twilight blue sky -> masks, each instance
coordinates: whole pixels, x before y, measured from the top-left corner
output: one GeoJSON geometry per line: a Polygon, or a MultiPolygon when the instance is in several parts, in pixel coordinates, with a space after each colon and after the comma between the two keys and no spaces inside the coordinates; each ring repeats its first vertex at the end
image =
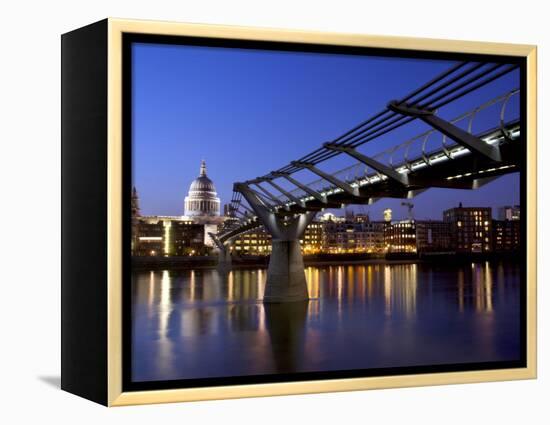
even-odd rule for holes
{"type": "MultiPolygon", "coordinates": [[[[213,180],[223,204],[231,199],[233,182],[247,180],[281,167],[319,147],[323,142],[336,137],[383,108],[389,100],[401,97],[451,66],[455,62],[311,53],[302,53],[135,43],[132,48],[133,62],[133,181],[139,193],[142,215],[183,215],[183,201],[191,182],[198,174],[201,158],[206,160],[209,177],[213,180]]],[[[415,217],[440,219],[442,210],[457,205],[461,200],[465,206],[499,206],[519,203],[519,178],[517,173],[505,176],[475,191],[431,189],[413,199],[415,217]]],[[[453,118],[484,102],[519,86],[519,72],[513,72],[482,89],[442,109],[440,116],[453,118]]],[[[361,148],[363,153],[376,154],[427,129],[421,122],[413,122],[361,148]]],[[[381,219],[384,208],[393,208],[395,218],[406,217],[406,209],[400,205],[402,200],[384,199],[371,206],[357,206],[354,210],[371,213],[371,219],[381,219]]],[[[474,129],[497,125],[497,110],[492,108],[475,120],[474,129]]],[[[343,155],[320,166],[327,171],[335,171],[353,163],[349,157],[343,155]]],[[[517,95],[507,109],[507,117],[518,116],[517,95]]],[[[295,174],[301,181],[310,182],[319,178],[306,171],[295,174]]]]}

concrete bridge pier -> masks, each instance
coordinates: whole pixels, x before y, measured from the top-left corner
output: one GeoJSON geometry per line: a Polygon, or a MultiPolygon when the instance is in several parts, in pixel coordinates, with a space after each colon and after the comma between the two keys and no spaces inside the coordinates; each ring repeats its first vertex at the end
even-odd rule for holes
{"type": "Polygon", "coordinates": [[[231,270],[232,266],[231,245],[225,244],[218,248],[218,260],[217,269],[222,271],[231,270]]]}
{"type": "Polygon", "coordinates": [[[233,258],[231,255],[231,247],[233,244],[229,242],[225,242],[227,243],[222,243],[218,245],[218,264],[217,269],[223,271],[231,270],[231,268],[233,265],[233,258]]]}
{"type": "Polygon", "coordinates": [[[316,215],[316,211],[308,211],[291,216],[276,213],[245,184],[236,183],[234,189],[242,194],[272,237],[272,249],[268,269],[263,301],[265,303],[274,303],[304,301],[309,299],[300,242],[307,227],[316,215]]]}
{"type": "Polygon", "coordinates": [[[226,271],[232,269],[232,260],[231,251],[232,241],[233,240],[229,239],[224,243],[214,234],[210,232],[208,234],[216,246],[218,250],[218,260],[217,269],[221,271],[226,271]]]}
{"type": "Polygon", "coordinates": [[[300,243],[298,239],[290,240],[278,240],[272,239],[272,250],[268,268],[266,285],[263,299],[264,303],[273,303],[309,300],[303,260],[300,243]]]}
{"type": "Polygon", "coordinates": [[[305,212],[284,221],[277,219],[270,221],[270,231],[272,235],[272,250],[268,270],[263,302],[270,303],[305,301],[309,299],[305,274],[303,258],[301,250],[300,240],[305,232],[306,228],[311,222],[315,216],[316,212],[305,212]]]}

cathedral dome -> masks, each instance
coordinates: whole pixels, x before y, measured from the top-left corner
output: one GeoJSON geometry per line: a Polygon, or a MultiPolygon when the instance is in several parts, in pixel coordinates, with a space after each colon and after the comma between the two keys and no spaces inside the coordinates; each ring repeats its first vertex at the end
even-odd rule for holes
{"type": "Polygon", "coordinates": [[[212,181],[205,175],[201,175],[198,177],[191,183],[189,191],[191,192],[194,191],[201,191],[216,192],[215,187],[212,181]]]}
{"type": "Polygon", "coordinates": [[[201,163],[199,176],[191,183],[188,195],[185,199],[185,216],[192,217],[205,217],[220,216],[220,200],[217,196],[216,190],[213,182],[208,177],[206,173],[206,165],[204,159],[201,163]]]}

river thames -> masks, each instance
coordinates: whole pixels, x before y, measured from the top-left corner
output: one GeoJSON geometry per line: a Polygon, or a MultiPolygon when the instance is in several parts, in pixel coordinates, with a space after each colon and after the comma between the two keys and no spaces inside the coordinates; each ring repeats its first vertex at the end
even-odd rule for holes
{"type": "Polygon", "coordinates": [[[266,277],[266,268],[238,269],[224,273],[212,269],[149,271],[132,272],[132,378],[133,382],[308,372],[518,360],[521,354],[520,309],[521,269],[518,263],[484,261],[457,265],[445,263],[380,264],[305,267],[311,301],[305,303],[263,304],[262,299],[266,277]]]}

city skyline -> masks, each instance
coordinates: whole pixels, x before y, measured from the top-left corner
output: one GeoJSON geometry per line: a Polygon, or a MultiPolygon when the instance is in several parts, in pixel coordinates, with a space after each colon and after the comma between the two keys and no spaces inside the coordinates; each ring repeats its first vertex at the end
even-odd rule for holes
{"type": "MultiPolygon", "coordinates": [[[[140,195],[142,214],[147,215],[183,215],[183,202],[190,184],[199,174],[200,160],[206,159],[209,177],[213,180],[223,205],[230,200],[233,182],[250,179],[280,167],[318,147],[322,142],[339,135],[382,107],[390,98],[398,98],[450,66],[454,62],[442,61],[286,52],[279,52],[203,47],[147,45],[137,43],[134,47],[133,161],[134,183],[140,195]],[[272,149],[282,140],[288,140],[283,149],[272,149]],[[406,65],[407,75],[401,72],[406,65]]],[[[430,189],[413,199],[415,215],[420,219],[438,219],[440,214],[434,213],[458,205],[489,206],[496,210],[499,206],[519,204],[519,175],[515,173],[500,178],[477,190],[430,189]]],[[[373,205],[352,207],[356,212],[368,212],[375,219],[381,217],[384,209],[391,208],[396,218],[405,218],[408,212],[400,205],[403,199],[382,199],[373,205]]],[[[425,124],[415,122],[366,147],[374,153],[381,151],[396,138],[403,141],[426,130],[425,124]]],[[[518,72],[513,72],[482,89],[476,95],[484,101],[518,86],[518,72]]],[[[467,97],[441,112],[442,116],[453,117],[481,101],[467,97]]],[[[350,162],[334,161],[332,171],[338,170],[350,162]]],[[[302,178],[306,182],[316,180],[315,175],[302,178]]]]}
{"type": "MultiPolygon", "coordinates": [[[[498,254],[516,252],[520,249],[521,213],[519,206],[509,206],[498,208],[498,219],[491,219],[491,207],[469,207],[461,205],[441,212],[441,220],[421,220],[412,218],[401,220],[392,219],[391,213],[382,220],[373,220],[360,214],[347,214],[342,218],[327,213],[309,223],[299,241],[303,255],[331,254],[345,255],[350,254],[364,254],[363,259],[396,254],[418,255],[465,254],[498,254]]],[[[134,214],[132,255],[139,257],[159,257],[209,256],[216,247],[207,235],[215,230],[190,218],[158,216],[141,217],[134,214]]],[[[267,256],[272,252],[272,235],[261,225],[239,235],[228,245],[228,251],[241,255],[267,256]]]]}

